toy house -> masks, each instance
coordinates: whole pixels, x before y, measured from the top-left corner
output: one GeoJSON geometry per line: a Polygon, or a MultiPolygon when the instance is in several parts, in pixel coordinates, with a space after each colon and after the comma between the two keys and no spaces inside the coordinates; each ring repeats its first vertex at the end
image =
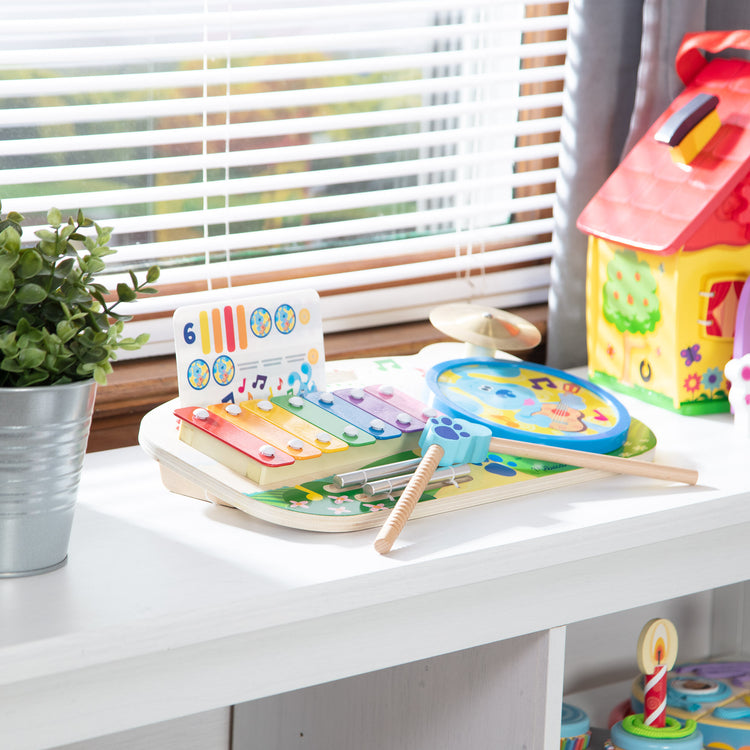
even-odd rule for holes
{"type": "MultiPolygon", "coordinates": [[[[587,341],[590,379],[682,413],[693,414],[722,411],[729,409],[724,368],[733,355],[737,315],[744,316],[743,285],[750,272],[750,61],[717,57],[708,62],[687,36],[677,55],[677,70],[686,87],[624,159],[580,215],[577,226],[588,235],[587,306],[587,341]]],[[[728,46],[747,46],[750,32],[733,32],[739,40],[728,46]]]]}

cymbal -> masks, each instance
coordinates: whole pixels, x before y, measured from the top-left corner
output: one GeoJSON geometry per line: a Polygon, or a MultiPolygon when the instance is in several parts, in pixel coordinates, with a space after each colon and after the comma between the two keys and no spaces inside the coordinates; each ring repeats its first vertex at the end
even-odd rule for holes
{"type": "Polygon", "coordinates": [[[468,303],[453,303],[440,306],[432,310],[429,317],[432,324],[440,331],[455,339],[488,349],[506,351],[531,349],[541,342],[541,333],[533,324],[521,317],[499,309],[468,303]]]}

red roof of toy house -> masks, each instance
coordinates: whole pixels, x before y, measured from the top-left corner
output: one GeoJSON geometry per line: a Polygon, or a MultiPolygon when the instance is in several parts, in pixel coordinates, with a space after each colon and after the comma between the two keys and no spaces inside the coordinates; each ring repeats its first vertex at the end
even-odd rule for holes
{"type": "Polygon", "coordinates": [[[745,180],[750,170],[750,63],[741,60],[716,58],[704,66],[672,104],[627,155],[580,215],[577,225],[581,231],[620,244],[653,252],[673,253],[684,245],[686,250],[697,250],[721,243],[737,245],[750,244],[750,186],[745,180]],[[716,110],[722,123],[720,129],[689,165],[679,165],[673,162],[667,145],[654,140],[654,135],[668,118],[700,93],[716,95],[719,100],[716,110]]]}

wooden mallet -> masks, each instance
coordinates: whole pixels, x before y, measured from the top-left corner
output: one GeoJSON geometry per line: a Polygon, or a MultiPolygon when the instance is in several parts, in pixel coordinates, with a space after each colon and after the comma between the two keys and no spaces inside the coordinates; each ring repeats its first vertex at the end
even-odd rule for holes
{"type": "Polygon", "coordinates": [[[646,461],[502,438],[492,437],[489,429],[481,425],[463,421],[455,421],[446,416],[430,419],[420,438],[423,459],[389,515],[374,543],[375,550],[382,554],[389,552],[412,512],[437,466],[451,465],[455,456],[466,456],[458,460],[468,463],[482,462],[490,452],[500,453],[618,474],[628,474],[695,485],[698,480],[698,472],[694,470],[652,463],[646,461]]]}
{"type": "Polygon", "coordinates": [[[419,443],[422,453],[422,460],[388,517],[374,543],[375,550],[382,554],[389,552],[438,466],[447,466],[463,463],[475,463],[483,461],[488,454],[491,434],[489,429],[481,425],[440,416],[431,418],[422,432],[419,443]]]}

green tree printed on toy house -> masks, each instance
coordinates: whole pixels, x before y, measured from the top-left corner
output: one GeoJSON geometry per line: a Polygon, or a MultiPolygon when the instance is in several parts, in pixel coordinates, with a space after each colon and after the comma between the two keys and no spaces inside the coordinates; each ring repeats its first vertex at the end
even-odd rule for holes
{"type": "Polygon", "coordinates": [[[603,317],[623,334],[623,369],[620,381],[630,384],[630,367],[632,350],[646,345],[641,337],[653,331],[661,316],[659,299],[656,293],[657,285],[650,268],[645,261],[639,261],[635,252],[631,250],[615,251],[614,256],[607,265],[607,280],[603,288],[603,317]]]}

